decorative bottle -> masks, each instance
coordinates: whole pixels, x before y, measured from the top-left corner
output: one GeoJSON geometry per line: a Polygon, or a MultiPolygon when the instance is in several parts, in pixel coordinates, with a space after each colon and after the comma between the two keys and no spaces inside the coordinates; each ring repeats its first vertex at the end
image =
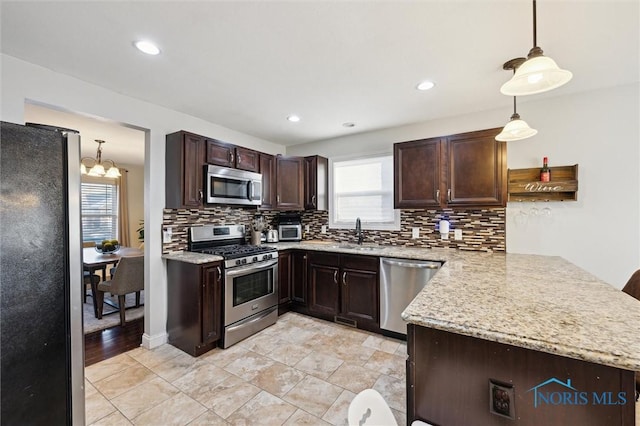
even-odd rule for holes
{"type": "Polygon", "coordinates": [[[550,169],[548,166],[548,158],[544,156],[543,161],[543,166],[540,171],[540,181],[543,182],[549,182],[550,180],[550,169]]]}

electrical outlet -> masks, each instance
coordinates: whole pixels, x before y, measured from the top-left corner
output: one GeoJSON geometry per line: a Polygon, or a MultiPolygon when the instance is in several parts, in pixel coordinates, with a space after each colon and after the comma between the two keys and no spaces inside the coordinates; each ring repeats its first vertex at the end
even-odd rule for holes
{"type": "Polygon", "coordinates": [[[326,225],[322,225],[321,228],[321,232],[322,234],[326,234],[327,232],[327,227],[326,225]]]}
{"type": "Polygon", "coordinates": [[[305,232],[308,233],[310,232],[310,225],[305,225],[305,232]]]}
{"type": "Polygon", "coordinates": [[[420,228],[418,227],[413,227],[412,230],[412,238],[415,239],[419,238],[420,234],[420,228]]]}
{"type": "Polygon", "coordinates": [[[489,407],[490,413],[500,416],[512,419],[515,419],[515,396],[514,385],[511,383],[505,383],[493,379],[489,379],[489,399],[490,403],[489,407]]]}
{"type": "Polygon", "coordinates": [[[463,238],[462,233],[462,229],[454,229],[454,239],[457,240],[462,240],[463,238]]]}
{"type": "Polygon", "coordinates": [[[163,231],[163,243],[171,243],[172,239],[172,229],[173,228],[169,227],[164,230],[163,231]]]}

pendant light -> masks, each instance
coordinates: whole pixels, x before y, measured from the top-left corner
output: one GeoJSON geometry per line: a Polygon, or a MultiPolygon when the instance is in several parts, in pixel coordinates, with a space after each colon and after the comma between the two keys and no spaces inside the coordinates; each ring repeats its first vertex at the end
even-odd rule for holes
{"type": "Polygon", "coordinates": [[[536,0],[533,0],[533,47],[529,52],[527,59],[517,70],[512,78],[507,82],[503,84],[500,90],[502,94],[513,96],[519,96],[536,94],[548,91],[559,87],[570,81],[573,75],[570,71],[560,69],[553,59],[544,56],[541,48],[537,46],[536,13],[536,0]]]}
{"type": "Polygon", "coordinates": [[[111,160],[102,160],[102,150],[101,145],[106,142],[103,140],[95,140],[98,145],[97,153],[95,159],[88,157],[82,158],[81,163],[81,174],[86,174],[90,176],[112,178],[116,178],[121,176],[121,174],[115,163],[111,160]],[[85,160],[94,162],[87,173],[87,167],[85,164],[85,160]],[[111,167],[106,172],[103,163],[107,163],[111,163],[111,167]]]}
{"type": "MultiPolygon", "coordinates": [[[[513,102],[514,111],[510,119],[510,120],[500,133],[494,138],[498,141],[503,141],[507,142],[525,139],[533,136],[537,134],[537,130],[530,128],[528,124],[523,120],[520,117],[516,110],[516,98],[514,95],[513,102]]],[[[514,73],[517,73],[517,69],[525,62],[525,58],[516,58],[506,62],[503,66],[503,69],[508,70],[514,70],[514,73]]]]}

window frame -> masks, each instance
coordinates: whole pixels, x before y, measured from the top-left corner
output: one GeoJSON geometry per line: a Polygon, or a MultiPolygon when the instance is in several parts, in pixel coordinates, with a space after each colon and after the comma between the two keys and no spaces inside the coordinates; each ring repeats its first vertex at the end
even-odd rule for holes
{"type": "Polygon", "coordinates": [[[92,242],[100,243],[102,241],[97,241],[93,239],[86,239],[83,222],[85,217],[110,217],[115,219],[114,236],[107,239],[119,239],[120,229],[119,213],[120,215],[119,208],[120,186],[117,179],[116,179],[83,175],[81,179],[80,213],[82,237],[83,243],[92,242]],[[111,185],[115,186],[115,195],[114,199],[115,205],[112,214],[96,215],[88,215],[84,213],[86,209],[83,209],[82,196],[82,187],[84,184],[107,185],[111,185]]]}
{"type": "MultiPolygon", "coordinates": [[[[384,151],[365,155],[355,154],[347,156],[343,156],[334,158],[329,158],[328,176],[329,180],[328,188],[329,192],[328,203],[328,209],[329,221],[328,225],[329,229],[355,229],[355,223],[337,222],[334,219],[335,198],[334,169],[334,164],[347,161],[362,160],[384,157],[391,157],[391,167],[393,168],[393,152],[384,151]]],[[[390,231],[401,231],[401,222],[400,224],[401,215],[399,209],[393,209],[393,222],[377,222],[361,221],[362,229],[367,230],[390,231]]],[[[391,203],[393,208],[394,192],[393,180],[392,180],[390,195],[391,203]]]]}

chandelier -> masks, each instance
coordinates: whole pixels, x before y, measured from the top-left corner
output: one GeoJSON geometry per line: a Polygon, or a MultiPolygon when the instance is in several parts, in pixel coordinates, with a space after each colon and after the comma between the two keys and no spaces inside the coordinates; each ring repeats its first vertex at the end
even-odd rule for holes
{"type": "Polygon", "coordinates": [[[90,176],[112,178],[116,178],[122,176],[114,161],[108,159],[104,160],[102,158],[102,149],[101,145],[106,142],[103,140],[95,140],[98,145],[97,151],[95,159],[87,157],[81,159],[81,173],[86,174],[90,176]],[[110,163],[109,171],[105,171],[104,163],[110,163]],[[92,164],[88,171],[87,170],[92,161],[92,164]],[[86,160],[87,164],[84,164],[86,160]]]}

